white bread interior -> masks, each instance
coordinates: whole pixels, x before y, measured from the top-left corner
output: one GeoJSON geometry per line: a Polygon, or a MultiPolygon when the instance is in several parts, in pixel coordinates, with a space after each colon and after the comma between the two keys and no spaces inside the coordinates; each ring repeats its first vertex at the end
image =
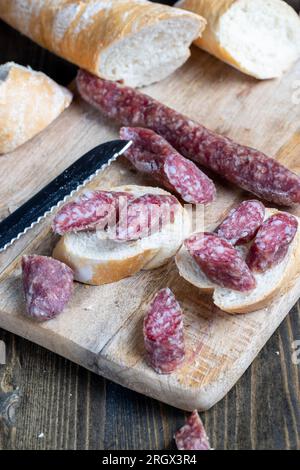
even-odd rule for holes
{"type": "Polygon", "coordinates": [[[40,132],[50,124],[72,101],[72,93],[68,90],[55,82],[44,74],[11,62],[0,66],[0,154],[6,153],[14,150],[19,146],[40,132]]]}
{"type": "MultiPolygon", "coordinates": [[[[241,292],[230,289],[223,288],[212,282],[208,279],[194,259],[188,252],[184,245],[177,254],[175,259],[180,275],[190,283],[197,287],[202,291],[212,293],[214,304],[222,310],[232,314],[252,312],[266,307],[279,295],[289,289],[291,283],[300,270],[299,262],[300,256],[300,229],[297,233],[289,248],[287,255],[281,263],[264,273],[253,273],[257,284],[256,288],[248,292],[241,292]]],[[[248,250],[245,246],[236,247],[244,258],[248,250]]],[[[266,209],[266,218],[277,212],[275,209],[266,209]]],[[[300,219],[298,219],[299,225],[300,228],[300,219]]]]}
{"type": "MultiPolygon", "coordinates": [[[[111,240],[104,231],[67,233],[60,239],[53,252],[53,257],[62,261],[73,269],[75,280],[86,284],[97,285],[111,283],[132,275],[141,270],[150,270],[163,265],[176,254],[183,241],[189,234],[191,230],[191,220],[189,215],[179,203],[179,208],[175,215],[175,222],[166,225],[161,232],[154,233],[148,237],[129,242],[119,242],[111,240]]],[[[146,193],[159,194],[170,194],[159,188],[129,185],[115,188],[112,190],[131,192],[137,197],[146,193]]]]}
{"type": "Polygon", "coordinates": [[[282,0],[180,0],[176,6],[195,12],[205,17],[208,23],[207,27],[202,37],[196,40],[195,44],[227,63],[246,73],[259,79],[267,79],[279,77],[300,57],[300,21],[299,17],[292,7],[282,0]]]}
{"type": "Polygon", "coordinates": [[[155,25],[145,29],[138,33],[115,43],[104,51],[99,66],[99,75],[112,81],[123,80],[125,84],[134,87],[139,87],[146,86],[164,79],[186,62],[190,55],[190,46],[194,39],[199,33],[197,22],[187,18],[188,19],[171,18],[173,19],[162,20],[155,25]]]}
{"type": "Polygon", "coordinates": [[[196,14],[145,0],[57,0],[53,1],[11,0],[7,2],[0,0],[0,18],[42,46],[96,75],[109,80],[123,80],[125,84],[135,87],[144,86],[163,79],[184,63],[190,55],[190,47],[194,39],[200,36],[206,24],[205,20],[196,14]]]}

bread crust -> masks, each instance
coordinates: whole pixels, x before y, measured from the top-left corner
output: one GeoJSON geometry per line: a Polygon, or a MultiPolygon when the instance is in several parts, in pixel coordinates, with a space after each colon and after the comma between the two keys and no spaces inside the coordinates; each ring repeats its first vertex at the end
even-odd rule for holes
{"type": "Polygon", "coordinates": [[[7,69],[6,76],[0,83],[0,154],[6,153],[14,150],[19,146],[40,132],[50,124],[72,101],[72,93],[68,90],[58,84],[41,72],[37,72],[14,63],[8,63],[1,67],[2,71],[7,69]]]}
{"type": "MultiPolygon", "coordinates": [[[[204,17],[207,21],[207,25],[203,34],[199,38],[194,41],[194,44],[213,55],[224,62],[236,68],[242,72],[257,78],[265,78],[256,73],[245,68],[239,61],[235,59],[227,49],[223,47],[218,38],[218,34],[221,18],[234,4],[239,2],[239,0],[180,0],[175,6],[192,11],[204,17]]],[[[284,14],[287,18],[296,13],[294,11],[290,6],[283,2],[280,8],[284,9],[284,14]]],[[[281,14],[283,17],[283,13],[281,10],[281,14]]],[[[276,73],[274,76],[278,76],[276,73]]]]}
{"type": "Polygon", "coordinates": [[[122,40],[154,26],[163,21],[185,19],[199,25],[199,35],[205,27],[206,23],[204,19],[193,13],[145,1],[135,0],[102,0],[98,2],[92,2],[80,0],[61,0],[57,2],[38,1],[35,6],[32,0],[12,0],[8,2],[0,1],[0,17],[9,24],[42,46],[62,57],[96,75],[106,78],[101,67],[102,63],[102,55],[107,48],[122,40]]]}
{"type": "MultiPolygon", "coordinates": [[[[237,0],[183,0],[177,5],[184,9],[195,12],[208,20],[208,23],[202,36],[198,38],[193,43],[223,60],[223,53],[227,54],[225,50],[220,45],[216,37],[216,31],[218,30],[220,19],[237,0]]],[[[231,61],[231,57],[229,54],[228,57],[231,61]]]]}
{"type": "Polygon", "coordinates": [[[87,265],[89,266],[90,276],[84,280],[77,277],[77,280],[92,285],[99,285],[112,283],[135,274],[144,268],[146,262],[151,260],[156,255],[159,250],[147,250],[132,257],[121,260],[117,259],[95,264],[92,259],[88,264],[88,259],[80,257],[69,251],[64,237],[62,237],[54,249],[52,256],[68,265],[75,273],[80,271],[81,268],[85,269],[87,265]]]}
{"type": "Polygon", "coordinates": [[[190,11],[193,11],[207,19],[208,23],[201,37],[197,38],[194,42],[195,45],[203,49],[223,61],[239,69],[244,72],[246,72],[225,48],[218,41],[216,33],[219,27],[220,18],[222,17],[237,0],[184,0],[179,3],[179,6],[190,11]]]}

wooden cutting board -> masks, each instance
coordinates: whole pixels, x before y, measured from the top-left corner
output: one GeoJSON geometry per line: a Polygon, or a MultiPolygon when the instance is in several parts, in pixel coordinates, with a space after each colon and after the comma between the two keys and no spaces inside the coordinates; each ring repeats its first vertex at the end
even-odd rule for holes
{"type": "MultiPolygon", "coordinates": [[[[209,296],[204,295],[179,277],[173,260],[165,267],[149,272],[143,272],[114,284],[98,287],[76,284],[75,292],[67,310],[56,319],[43,324],[37,324],[21,315],[24,308],[20,275],[20,256],[24,253],[50,254],[56,240],[49,230],[51,220],[47,219],[28,233],[12,247],[0,256],[0,326],[41,345],[95,372],[132,389],[183,409],[208,409],[224,396],[244,372],[300,296],[300,277],[294,279],[284,296],[280,296],[266,309],[249,314],[231,316],[215,308],[209,296]],[[177,372],[169,376],[159,376],[145,362],[142,332],[142,322],[145,309],[154,292],[168,285],[174,292],[184,310],[187,351],[186,361],[177,372]]],[[[299,63],[280,80],[260,82],[241,74],[204,53],[195,49],[187,64],[166,80],[144,91],[222,134],[228,135],[242,143],[256,147],[275,157],[293,170],[300,173],[300,98],[299,87],[300,67],[299,63]]],[[[5,217],[90,148],[100,143],[117,137],[118,128],[76,97],[71,107],[44,132],[12,154],[0,158],[1,187],[0,192],[0,218],[5,217]]],[[[214,228],[231,206],[239,202],[245,195],[235,187],[222,183],[216,179],[219,198],[205,212],[206,229],[214,228]]],[[[127,183],[154,184],[134,172],[121,158],[94,181],[92,187],[98,184],[111,186],[127,183]]],[[[300,214],[298,209],[293,213],[300,214]]]]}

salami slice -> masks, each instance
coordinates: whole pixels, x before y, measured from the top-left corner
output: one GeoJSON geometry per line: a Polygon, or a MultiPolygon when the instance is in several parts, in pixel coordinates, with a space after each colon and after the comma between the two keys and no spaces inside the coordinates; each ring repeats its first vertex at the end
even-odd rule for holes
{"type": "Polygon", "coordinates": [[[150,128],[162,136],[182,155],[212,170],[229,181],[250,192],[268,201],[283,205],[289,205],[300,202],[300,178],[278,162],[259,151],[252,148],[240,145],[225,137],[217,134],[148,96],[128,87],[96,77],[84,71],[80,70],[77,77],[77,87],[82,97],[105,115],[116,120],[125,126],[137,126],[150,128]]]}
{"type": "Polygon", "coordinates": [[[117,223],[114,227],[110,227],[108,231],[109,237],[118,241],[131,241],[147,237],[157,232],[160,232],[166,224],[174,223],[175,217],[175,213],[180,207],[179,203],[175,197],[171,195],[155,194],[145,194],[131,201],[126,208],[120,211],[120,215],[117,223]]]}
{"type": "Polygon", "coordinates": [[[210,443],[203,424],[196,409],[188,418],[185,425],[181,428],[175,433],[175,440],[178,450],[211,450],[210,443]]]}
{"type": "Polygon", "coordinates": [[[60,235],[69,232],[99,228],[100,229],[104,229],[106,225],[114,220],[116,220],[118,208],[134,198],[129,193],[121,192],[99,191],[86,191],[75,200],[64,205],[56,215],[53,221],[52,228],[54,232],[60,235]]]}
{"type": "Polygon", "coordinates": [[[264,220],[265,212],[265,206],[260,202],[255,200],[243,201],[238,207],[231,210],[226,218],[217,229],[217,235],[229,241],[234,245],[239,245],[247,243],[253,239],[264,220]]]}
{"type": "Polygon", "coordinates": [[[185,241],[186,248],[193,257],[204,273],[210,280],[223,287],[239,291],[248,291],[255,288],[256,282],[251,272],[239,253],[227,240],[221,238],[214,234],[205,232],[193,235],[185,241]]]}
{"type": "Polygon", "coordinates": [[[298,226],[298,220],[293,216],[286,213],[278,213],[267,219],[261,227],[253,243],[250,248],[246,261],[251,270],[257,272],[264,272],[280,263],[286,255],[289,247],[293,240],[297,232],[298,226]]]}
{"type": "Polygon", "coordinates": [[[29,255],[22,258],[22,270],[23,284],[26,306],[26,315],[38,321],[44,321],[52,319],[62,312],[64,308],[70,299],[73,289],[73,272],[67,265],[57,260],[45,256],[35,255],[29,255]]]}
{"type": "Polygon", "coordinates": [[[131,162],[137,170],[150,175],[161,184],[168,189],[179,194],[185,202],[197,204],[203,204],[211,202],[214,200],[216,192],[214,184],[194,163],[181,156],[165,139],[151,130],[142,128],[129,128],[123,127],[120,132],[120,137],[126,140],[130,140],[134,143],[127,151],[125,155],[131,162]]]}
{"type": "Polygon", "coordinates": [[[144,342],[148,357],[148,361],[155,371],[160,374],[168,374],[174,371],[182,362],[185,355],[185,351],[183,329],[183,318],[180,306],[171,290],[168,287],[159,291],[155,296],[150,306],[144,321],[144,342]]]}

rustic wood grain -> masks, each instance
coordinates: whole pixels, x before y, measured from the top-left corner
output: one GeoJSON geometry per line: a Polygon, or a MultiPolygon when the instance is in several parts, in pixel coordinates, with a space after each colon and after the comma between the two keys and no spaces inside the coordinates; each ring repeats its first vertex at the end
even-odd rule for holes
{"type": "MultiPolygon", "coordinates": [[[[7,440],[1,433],[0,448],[102,448],[139,448],[148,449],[172,447],[172,434],[182,423],[184,413],[108,382],[39,347],[6,332],[1,332],[0,339],[4,339],[7,345],[8,361],[6,367],[0,366],[0,381],[2,390],[9,390],[18,385],[22,389],[23,399],[17,417],[17,429],[7,440]],[[37,437],[43,431],[46,438],[37,437]]],[[[291,363],[291,342],[299,337],[300,318],[299,304],[273,336],[251,367],[225,399],[208,412],[202,414],[214,448],[236,448],[300,448],[299,431],[299,367],[291,363]]],[[[35,50],[33,59],[46,71],[50,60],[57,63],[54,58],[1,24],[0,33],[9,47],[1,57],[3,61],[13,59],[21,61],[21,50],[26,50],[29,58],[31,47],[35,50]]],[[[47,72],[56,79],[55,67],[47,72]]]]}

